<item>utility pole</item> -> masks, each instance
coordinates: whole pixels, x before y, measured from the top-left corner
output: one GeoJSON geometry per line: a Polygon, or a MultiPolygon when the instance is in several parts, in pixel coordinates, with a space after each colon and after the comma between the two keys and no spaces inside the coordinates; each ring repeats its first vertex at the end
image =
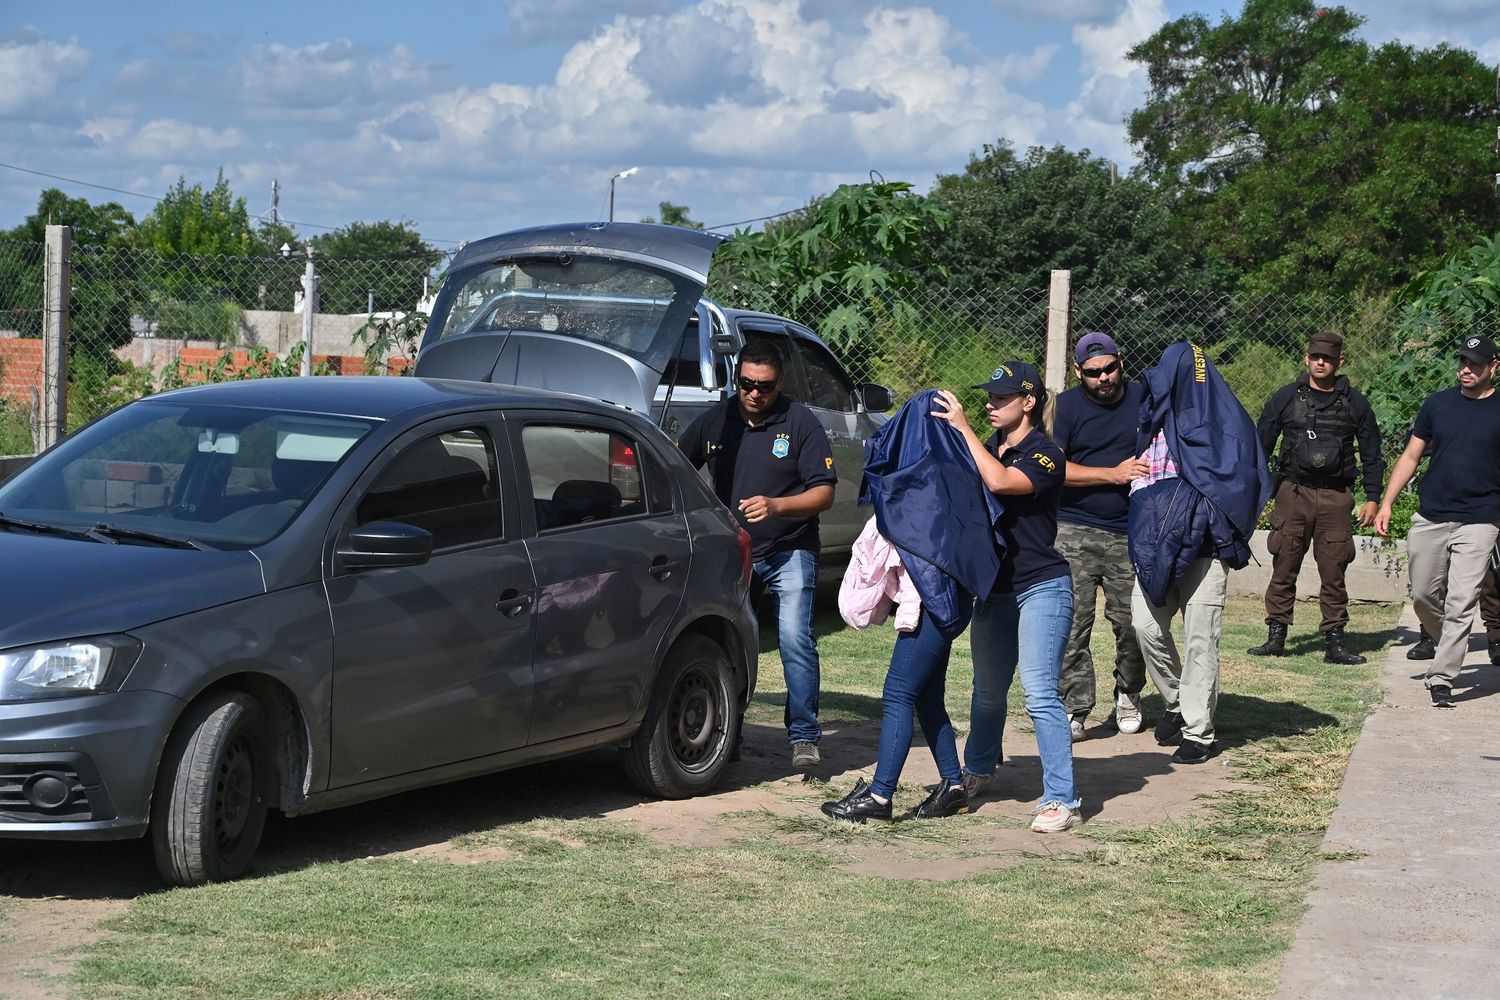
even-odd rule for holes
{"type": "Polygon", "coordinates": [[[300,375],[311,376],[312,368],[314,316],[316,301],[316,291],[320,280],[315,272],[313,244],[309,241],[306,245],[306,262],[302,285],[304,290],[302,323],[304,352],[301,360],[300,375]]]}
{"type": "Polygon", "coordinates": [[[274,227],[279,224],[279,182],[273,178],[271,189],[271,207],[270,211],[271,219],[271,225],[274,227]]]}

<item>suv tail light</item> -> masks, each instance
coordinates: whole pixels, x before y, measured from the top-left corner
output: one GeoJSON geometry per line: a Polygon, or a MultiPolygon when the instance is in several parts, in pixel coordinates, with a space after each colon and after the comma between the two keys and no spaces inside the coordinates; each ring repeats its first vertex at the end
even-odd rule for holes
{"type": "Polygon", "coordinates": [[[737,527],[737,535],[742,561],[744,578],[747,584],[751,581],[753,565],[752,548],[752,542],[750,537],[743,527],[737,527]]]}

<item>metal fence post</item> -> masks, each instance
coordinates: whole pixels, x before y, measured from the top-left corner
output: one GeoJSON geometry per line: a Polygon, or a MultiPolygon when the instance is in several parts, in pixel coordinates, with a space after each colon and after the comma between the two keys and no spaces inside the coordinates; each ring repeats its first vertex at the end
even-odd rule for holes
{"type": "Polygon", "coordinates": [[[319,281],[315,268],[313,246],[309,241],[306,245],[306,264],[302,284],[304,290],[302,323],[304,352],[301,361],[300,374],[308,377],[312,371],[314,315],[317,297],[316,292],[319,281]]]}
{"type": "Polygon", "coordinates": [[[48,225],[45,229],[43,342],[41,410],[37,447],[39,452],[58,442],[66,434],[66,405],[68,374],[68,343],[71,327],[71,264],[72,232],[69,226],[48,225]]]}
{"type": "MultiPolygon", "coordinates": [[[[1063,389],[1066,375],[1071,313],[1071,272],[1067,270],[1052,270],[1050,276],[1044,380],[1050,396],[1049,405],[1055,398],[1063,389]]],[[[1050,404],[1047,413],[1050,419],[1050,404]]]]}

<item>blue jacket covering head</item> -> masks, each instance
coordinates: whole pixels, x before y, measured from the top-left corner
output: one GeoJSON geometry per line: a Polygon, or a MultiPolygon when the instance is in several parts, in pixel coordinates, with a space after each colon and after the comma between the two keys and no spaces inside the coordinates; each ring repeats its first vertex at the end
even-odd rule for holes
{"type": "Polygon", "coordinates": [[[1143,590],[1157,605],[1194,559],[1209,554],[1226,560],[1231,568],[1242,568],[1249,560],[1248,540],[1273,488],[1255,424],[1201,348],[1188,342],[1168,346],[1158,365],[1141,376],[1147,393],[1141,408],[1136,454],[1142,454],[1158,432],[1162,432],[1180,478],[1161,481],[1132,494],[1129,521],[1129,541],[1132,560],[1143,590]]]}
{"type": "Polygon", "coordinates": [[[879,532],[901,552],[903,564],[927,611],[942,630],[950,629],[966,610],[958,587],[978,598],[988,597],[998,573],[1004,545],[998,526],[1003,507],[998,499],[985,487],[976,464],[960,432],[941,419],[934,418],[936,390],[923,391],[909,400],[869,441],[859,497],[860,506],[873,506],[879,532]]]}

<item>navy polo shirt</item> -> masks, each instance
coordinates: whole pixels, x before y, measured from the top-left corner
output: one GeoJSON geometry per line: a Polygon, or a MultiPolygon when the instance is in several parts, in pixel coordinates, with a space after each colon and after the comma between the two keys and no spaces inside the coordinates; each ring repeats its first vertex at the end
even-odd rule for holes
{"type": "Polygon", "coordinates": [[[698,417],[685,430],[678,445],[695,467],[708,466],[715,495],[727,506],[752,539],[752,556],[758,561],[778,551],[819,549],[818,518],[771,518],[755,524],[747,523],[739,511],[739,501],[752,496],[782,497],[798,495],[815,486],[836,484],[836,474],[827,434],[810,409],[782,394],[759,425],[751,426],[742,418],[737,397],[732,397],[698,417]]]}
{"type": "Polygon", "coordinates": [[[1020,592],[1033,585],[1071,573],[1068,562],[1054,547],[1057,530],[1058,505],[1065,472],[1065,455],[1060,447],[1039,430],[1033,429],[1016,447],[1000,453],[1000,437],[995,433],[986,443],[986,447],[1004,466],[1020,469],[1034,485],[1035,493],[1023,495],[1007,494],[999,496],[1004,507],[1000,526],[1007,548],[997,576],[994,593],[1020,592]]]}
{"type": "MultiPolygon", "coordinates": [[[[1097,403],[1080,385],[1058,395],[1052,437],[1074,464],[1092,467],[1113,467],[1135,456],[1136,434],[1144,388],[1138,381],[1126,382],[1120,400],[1108,405],[1097,403]]],[[[1119,534],[1127,532],[1129,504],[1129,485],[1102,484],[1088,487],[1062,487],[1057,516],[1060,521],[1093,527],[1119,534]]]]}
{"type": "Polygon", "coordinates": [[[1500,390],[1482,399],[1466,398],[1457,386],[1430,395],[1417,412],[1411,435],[1426,442],[1427,469],[1418,482],[1419,511],[1428,521],[1473,524],[1500,522],[1500,464],[1495,457],[1500,453],[1500,390]]]}

